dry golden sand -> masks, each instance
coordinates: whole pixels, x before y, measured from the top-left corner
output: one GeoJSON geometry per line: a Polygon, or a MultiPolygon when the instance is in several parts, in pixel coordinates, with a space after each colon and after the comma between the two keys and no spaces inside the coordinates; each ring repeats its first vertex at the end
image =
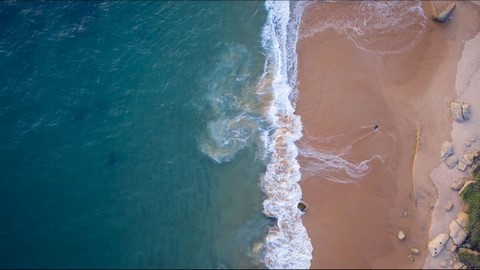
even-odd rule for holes
{"type": "MultiPolygon", "coordinates": [[[[443,25],[428,21],[424,35],[415,47],[401,54],[381,55],[359,49],[346,35],[327,30],[299,40],[297,45],[299,90],[300,96],[297,105],[297,112],[302,118],[304,136],[298,143],[300,150],[310,147],[318,150],[337,149],[351,145],[351,149],[343,158],[356,164],[377,155],[382,156],[383,162],[375,158],[371,160],[372,170],[354,183],[343,184],[329,181],[336,178],[345,180],[346,174],[304,171],[301,183],[304,199],[310,206],[303,219],[314,248],[311,268],[421,268],[424,263],[432,213],[436,200],[436,189],[430,178],[431,171],[440,164],[439,154],[441,142],[450,137],[451,119],[448,109],[449,102],[456,98],[455,83],[457,62],[461,55],[464,40],[470,39],[478,28],[476,13],[469,3],[458,2],[453,21],[443,25]],[[418,247],[421,251],[413,263],[409,258],[411,247],[418,247]],[[408,235],[404,241],[397,240],[397,233],[401,229],[408,235]],[[381,126],[377,132],[372,132],[375,123],[381,126]],[[409,217],[402,216],[406,209],[409,217]],[[362,138],[353,144],[349,142],[362,138]]],[[[348,3],[318,3],[307,6],[300,30],[300,35],[319,24],[326,14],[333,15],[337,12],[348,12],[348,3]]],[[[310,160],[300,155],[299,160],[302,168],[311,168],[310,160]]],[[[428,18],[432,15],[432,8],[429,2],[424,2],[423,7],[428,18]]]]}

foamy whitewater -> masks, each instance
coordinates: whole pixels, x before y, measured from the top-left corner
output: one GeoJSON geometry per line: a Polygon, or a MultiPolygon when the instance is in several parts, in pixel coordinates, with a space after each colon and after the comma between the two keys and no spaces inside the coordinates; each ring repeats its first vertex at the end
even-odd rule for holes
{"type": "Polygon", "coordinates": [[[302,196],[301,189],[297,182],[301,179],[300,167],[296,159],[298,152],[295,142],[302,137],[300,117],[294,114],[295,109],[292,103],[296,96],[296,44],[299,24],[305,6],[302,2],[296,3],[267,1],[266,6],[268,12],[267,21],[263,33],[263,45],[267,52],[267,61],[265,74],[272,70],[273,82],[272,80],[273,100],[267,116],[272,124],[272,133],[268,137],[266,143],[267,148],[271,154],[266,173],[262,181],[262,186],[267,198],[263,203],[265,215],[276,219],[278,224],[270,229],[266,238],[264,248],[264,263],[269,268],[309,268],[312,257],[312,245],[301,219],[302,212],[296,207],[302,196]]]}

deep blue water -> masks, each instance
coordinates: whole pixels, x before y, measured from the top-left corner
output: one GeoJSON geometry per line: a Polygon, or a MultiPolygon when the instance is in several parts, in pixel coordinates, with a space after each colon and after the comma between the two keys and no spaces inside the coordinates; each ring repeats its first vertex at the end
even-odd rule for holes
{"type": "Polygon", "coordinates": [[[258,159],[259,151],[253,124],[259,116],[241,109],[256,102],[252,88],[262,73],[265,60],[259,34],[265,21],[266,12],[263,2],[209,2],[79,1],[37,2],[0,2],[0,268],[101,268],[258,267],[250,253],[251,246],[266,236],[268,221],[261,213],[263,196],[258,182],[265,165],[258,159]],[[248,113],[248,123],[239,130],[223,130],[222,122],[248,113]],[[227,149],[212,146],[215,136],[238,135],[243,139],[224,143],[227,149]],[[223,159],[221,163],[214,161],[215,157],[223,159]]]}

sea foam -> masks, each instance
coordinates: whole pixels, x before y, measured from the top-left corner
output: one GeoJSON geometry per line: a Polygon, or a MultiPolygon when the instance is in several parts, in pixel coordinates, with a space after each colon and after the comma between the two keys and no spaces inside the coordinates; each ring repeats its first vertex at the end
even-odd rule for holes
{"type": "MultiPolygon", "coordinates": [[[[262,37],[263,45],[267,54],[265,73],[271,72],[271,87],[273,94],[272,102],[267,115],[272,127],[268,136],[264,136],[265,144],[270,154],[270,158],[265,175],[262,180],[262,186],[267,198],[263,204],[265,215],[276,220],[276,226],[271,227],[265,241],[263,262],[267,268],[309,268],[312,257],[312,245],[301,219],[302,213],[297,207],[302,195],[300,187],[297,182],[301,179],[300,168],[297,160],[298,152],[295,142],[302,137],[302,125],[299,116],[295,115],[294,103],[296,98],[296,90],[295,86],[297,77],[296,44],[299,24],[305,4],[301,2],[293,3],[278,1],[266,1],[266,7],[268,14],[262,37]]],[[[270,77],[266,74],[263,78],[270,77]]]]}

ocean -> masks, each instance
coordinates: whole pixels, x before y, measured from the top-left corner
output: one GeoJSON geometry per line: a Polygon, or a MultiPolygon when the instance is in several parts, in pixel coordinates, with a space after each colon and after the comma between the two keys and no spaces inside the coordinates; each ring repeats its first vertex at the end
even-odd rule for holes
{"type": "Polygon", "coordinates": [[[300,199],[298,152],[294,142],[302,136],[300,118],[293,113],[296,96],[296,64],[295,45],[304,3],[232,1],[199,2],[189,1],[2,1],[0,5],[0,213],[0,268],[308,268],[312,249],[297,206],[300,199]]]}

